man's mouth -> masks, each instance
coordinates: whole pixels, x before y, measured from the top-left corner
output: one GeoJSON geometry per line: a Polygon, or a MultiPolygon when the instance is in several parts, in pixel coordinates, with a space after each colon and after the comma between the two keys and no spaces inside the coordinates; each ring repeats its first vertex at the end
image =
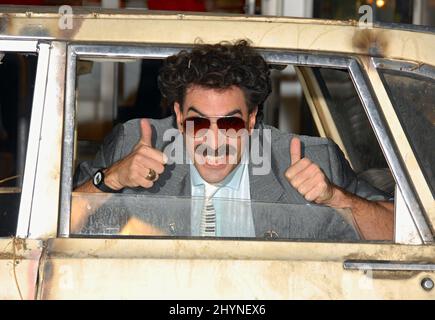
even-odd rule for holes
{"type": "Polygon", "coordinates": [[[225,168],[228,164],[237,164],[237,147],[229,144],[222,145],[216,149],[209,146],[205,144],[201,144],[196,146],[194,151],[195,161],[197,165],[205,166],[210,169],[221,169],[225,168]]]}
{"type": "Polygon", "coordinates": [[[215,166],[224,165],[228,163],[227,159],[228,157],[227,155],[215,156],[214,156],[209,155],[205,156],[205,164],[209,165],[210,166],[215,166]]]}

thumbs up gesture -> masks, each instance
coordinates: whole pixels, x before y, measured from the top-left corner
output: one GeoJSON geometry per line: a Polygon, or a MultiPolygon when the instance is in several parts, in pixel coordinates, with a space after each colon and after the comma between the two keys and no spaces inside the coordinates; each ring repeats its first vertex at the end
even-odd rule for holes
{"type": "Polygon", "coordinates": [[[291,163],[290,167],[286,170],[285,175],[290,184],[308,201],[314,202],[318,204],[327,204],[332,198],[334,194],[334,187],[330,182],[319,166],[307,158],[301,158],[301,143],[300,139],[295,137],[290,141],[290,151],[291,163]]]}
{"type": "Polygon", "coordinates": [[[164,153],[152,147],[152,143],[151,139],[152,135],[152,130],[149,121],[146,119],[141,119],[140,125],[141,133],[141,138],[129,155],[115,163],[105,171],[105,184],[112,188],[112,189],[119,190],[125,187],[136,187],[151,188],[155,182],[164,171],[164,166],[167,162],[167,158],[164,153]]]}

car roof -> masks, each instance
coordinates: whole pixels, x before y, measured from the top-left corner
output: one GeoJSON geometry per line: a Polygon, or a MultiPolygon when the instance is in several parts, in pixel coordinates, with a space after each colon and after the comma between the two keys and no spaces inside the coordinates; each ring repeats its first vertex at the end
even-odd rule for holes
{"type": "MultiPolygon", "coordinates": [[[[75,16],[81,16],[85,18],[95,18],[95,14],[100,17],[105,15],[120,18],[130,19],[138,16],[149,17],[158,15],[161,16],[187,16],[218,17],[237,18],[262,21],[262,20],[278,22],[282,22],[291,20],[306,23],[311,23],[333,25],[349,25],[354,26],[358,24],[358,21],[351,19],[347,20],[294,17],[255,15],[238,14],[228,13],[213,13],[211,12],[203,13],[183,11],[181,12],[167,11],[158,11],[139,8],[118,9],[114,9],[94,7],[83,7],[69,6],[75,16]]],[[[10,17],[17,16],[24,14],[29,18],[33,15],[37,15],[49,17],[53,15],[59,16],[59,8],[62,6],[20,6],[0,5],[0,14],[10,15],[10,17]]],[[[372,25],[376,28],[393,29],[429,33],[435,34],[435,27],[431,26],[399,23],[392,23],[376,22],[372,25]]]]}
{"type": "Polygon", "coordinates": [[[304,18],[255,16],[232,14],[200,13],[138,10],[134,9],[111,9],[72,7],[72,29],[59,29],[59,21],[62,16],[59,12],[59,7],[15,6],[0,6],[0,39],[20,39],[57,40],[73,42],[82,42],[115,44],[119,43],[136,44],[162,43],[172,45],[180,45],[193,44],[199,40],[205,43],[216,43],[224,40],[231,41],[244,38],[250,39],[254,47],[273,49],[284,49],[308,51],[329,52],[386,57],[396,59],[410,60],[435,66],[435,28],[421,26],[397,24],[374,24],[372,28],[368,28],[353,19],[344,21],[304,18]]]}

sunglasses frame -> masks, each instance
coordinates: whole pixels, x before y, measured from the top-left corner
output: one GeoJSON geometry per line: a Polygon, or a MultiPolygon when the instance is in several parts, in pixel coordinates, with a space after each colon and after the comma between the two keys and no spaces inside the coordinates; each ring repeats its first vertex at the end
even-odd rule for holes
{"type": "MultiPolygon", "coordinates": [[[[243,129],[245,130],[249,130],[249,126],[248,121],[246,121],[242,118],[232,115],[228,115],[230,116],[212,116],[208,117],[200,116],[192,116],[185,118],[181,124],[183,129],[187,136],[186,123],[188,121],[195,121],[191,119],[198,118],[208,120],[210,123],[208,127],[209,130],[210,128],[212,123],[216,123],[216,126],[217,124],[219,130],[225,130],[225,133],[229,131],[228,130],[219,128],[218,121],[219,119],[230,118],[236,118],[242,120],[244,124],[244,127],[238,130],[233,129],[238,133],[238,131],[243,129]],[[210,120],[212,119],[216,119],[214,121],[210,120]]],[[[198,136],[195,131],[193,135],[188,135],[197,138],[201,138],[205,136],[206,135],[205,133],[199,136],[198,136]]],[[[228,137],[234,137],[230,135],[224,134],[228,137]]],[[[235,138],[236,137],[241,136],[241,135],[236,134],[235,138]]],[[[198,131],[202,130],[204,129],[200,129],[198,131]]]]}

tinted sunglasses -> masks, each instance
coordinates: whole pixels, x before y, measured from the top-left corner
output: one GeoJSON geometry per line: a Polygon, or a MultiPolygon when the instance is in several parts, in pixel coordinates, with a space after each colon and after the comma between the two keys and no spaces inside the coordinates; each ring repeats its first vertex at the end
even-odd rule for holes
{"type": "Polygon", "coordinates": [[[224,130],[224,135],[231,137],[240,136],[239,130],[246,129],[246,125],[245,121],[241,118],[233,116],[211,117],[206,117],[195,116],[186,118],[183,124],[183,129],[186,134],[191,135],[193,130],[193,137],[198,138],[204,136],[207,132],[210,127],[212,122],[217,124],[218,130],[224,130]],[[216,119],[213,121],[209,120],[211,119],[216,119]]]}

